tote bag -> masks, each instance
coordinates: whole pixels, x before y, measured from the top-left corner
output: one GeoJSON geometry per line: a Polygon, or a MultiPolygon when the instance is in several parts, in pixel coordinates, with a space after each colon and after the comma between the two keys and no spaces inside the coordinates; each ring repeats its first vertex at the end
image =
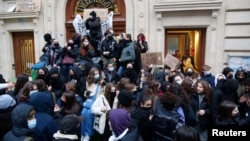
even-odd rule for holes
{"type": "MultiPolygon", "coordinates": [[[[105,125],[106,121],[106,113],[102,113],[101,115],[95,115],[94,123],[93,127],[99,134],[103,134],[104,132],[105,125]]],[[[105,106],[106,106],[103,97],[102,99],[104,107],[105,106]]]]}

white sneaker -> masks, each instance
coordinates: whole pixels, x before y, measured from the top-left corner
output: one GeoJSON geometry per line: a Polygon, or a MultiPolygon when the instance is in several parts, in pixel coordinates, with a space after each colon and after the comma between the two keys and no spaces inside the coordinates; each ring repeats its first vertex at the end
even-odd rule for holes
{"type": "Polygon", "coordinates": [[[90,137],[86,135],[85,137],[84,135],[83,141],[89,141],[90,139],[90,137]]]}

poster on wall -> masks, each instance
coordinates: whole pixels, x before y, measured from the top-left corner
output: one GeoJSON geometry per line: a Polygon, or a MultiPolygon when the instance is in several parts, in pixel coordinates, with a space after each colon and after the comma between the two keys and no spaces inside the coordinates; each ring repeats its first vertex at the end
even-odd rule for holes
{"type": "Polygon", "coordinates": [[[244,68],[248,71],[250,71],[250,56],[228,56],[228,67],[232,68],[234,71],[235,73],[236,71],[239,67],[243,67],[244,68]]]}

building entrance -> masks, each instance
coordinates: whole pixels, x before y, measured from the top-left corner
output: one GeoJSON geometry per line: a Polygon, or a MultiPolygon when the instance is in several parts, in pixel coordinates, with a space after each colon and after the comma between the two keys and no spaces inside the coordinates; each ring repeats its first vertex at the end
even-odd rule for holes
{"type": "MultiPolygon", "coordinates": [[[[205,52],[205,48],[206,30],[205,28],[198,28],[194,29],[166,29],[165,34],[165,56],[168,52],[177,58],[183,63],[184,57],[186,55],[188,55],[192,57],[192,66],[193,64],[195,70],[199,72],[203,71],[202,70],[202,66],[204,65],[205,52]]],[[[182,68],[184,72],[186,70],[182,68]]]]}

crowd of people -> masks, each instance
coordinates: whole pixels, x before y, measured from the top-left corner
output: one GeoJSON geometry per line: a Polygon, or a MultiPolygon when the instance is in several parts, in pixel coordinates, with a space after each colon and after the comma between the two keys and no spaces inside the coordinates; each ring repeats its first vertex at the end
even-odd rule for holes
{"type": "Polygon", "coordinates": [[[65,46],[61,46],[56,39],[52,39],[49,33],[44,34],[45,45],[39,61],[44,61],[46,65],[38,69],[36,79],[30,80],[28,74],[18,74],[15,86],[3,81],[0,85],[1,92],[0,99],[0,141],[7,141],[95,141],[200,141],[209,141],[209,130],[213,128],[242,128],[250,126],[250,76],[248,71],[241,67],[235,72],[230,67],[222,68],[221,73],[215,75],[211,74],[211,66],[203,65],[203,71],[199,73],[192,67],[180,68],[173,70],[167,66],[161,67],[154,71],[154,64],[147,66],[142,66],[140,55],[148,51],[148,45],[143,33],[138,34],[137,40],[133,41],[130,34],[121,33],[119,40],[115,40],[112,28],[108,29],[102,37],[100,33],[98,21],[95,12],[91,12],[91,17],[87,23],[91,33],[83,37],[76,34],[71,38],[65,46]]]}

